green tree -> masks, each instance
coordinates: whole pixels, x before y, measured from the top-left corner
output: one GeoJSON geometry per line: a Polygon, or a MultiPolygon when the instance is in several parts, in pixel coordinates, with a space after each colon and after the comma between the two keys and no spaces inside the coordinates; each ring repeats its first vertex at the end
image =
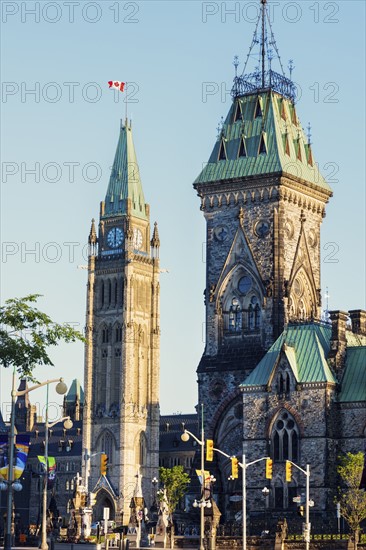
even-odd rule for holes
{"type": "Polygon", "coordinates": [[[160,481],[163,485],[163,489],[157,492],[161,508],[164,507],[168,518],[168,530],[170,534],[170,547],[174,549],[174,530],[173,515],[179,502],[184,495],[190,482],[190,479],[188,474],[184,472],[183,466],[175,466],[170,469],[163,467],[159,468],[159,473],[160,481]]]}
{"type": "Polygon", "coordinates": [[[52,321],[48,315],[38,310],[34,305],[41,295],[37,294],[31,294],[21,298],[14,298],[6,300],[4,305],[0,306],[0,365],[6,368],[14,367],[20,376],[34,381],[33,372],[34,368],[39,365],[54,366],[48,354],[48,347],[58,345],[60,341],[68,342],[85,341],[83,335],[67,324],[59,324],[52,321]]]}
{"type": "Polygon", "coordinates": [[[359,489],[364,463],[364,454],[360,452],[356,454],[349,453],[339,458],[338,472],[343,482],[343,487],[340,488],[340,512],[350,527],[354,540],[354,548],[357,548],[360,523],[366,518],[366,491],[359,489]]]}

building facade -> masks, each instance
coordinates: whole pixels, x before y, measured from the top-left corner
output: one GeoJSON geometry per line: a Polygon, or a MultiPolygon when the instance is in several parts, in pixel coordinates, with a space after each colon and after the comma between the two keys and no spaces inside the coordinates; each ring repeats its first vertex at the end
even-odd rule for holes
{"type": "Polygon", "coordinates": [[[83,477],[88,476],[88,489],[97,493],[96,516],[101,516],[103,507],[110,507],[110,518],[119,520],[122,512],[128,517],[130,502],[126,496],[131,486],[135,486],[135,475],[142,475],[142,489],[148,488],[158,468],[159,416],[159,354],[160,350],[159,303],[159,237],[156,223],[151,239],[149,206],[145,201],[132,136],[131,124],[126,121],[121,127],[117,148],[105,200],[101,203],[98,233],[93,220],[89,238],[89,250],[86,325],[85,370],[84,374],[85,398],[83,431],[84,463],[83,477]],[[108,456],[108,476],[100,476],[100,455],[104,451],[108,456]]]}
{"type": "MultiPolygon", "coordinates": [[[[316,507],[319,511],[333,510],[337,453],[343,449],[362,450],[365,427],[366,376],[360,365],[361,357],[366,360],[364,312],[358,310],[349,313],[353,328],[345,325],[349,314],[334,311],[322,324],[320,277],[320,229],[332,191],[318,169],[313,153],[309,135],[305,135],[296,110],[296,89],[290,79],[272,69],[274,36],[270,27],[266,0],[261,0],[261,12],[257,28],[262,30],[254,39],[249,54],[259,44],[259,64],[254,73],[235,76],[232,91],[232,103],[226,118],[222,123],[209,160],[194,183],[206,223],[206,345],[197,370],[199,403],[204,403],[206,433],[218,447],[230,455],[242,456],[243,449],[250,460],[269,455],[280,465],[272,484],[268,505],[281,511],[293,507],[292,498],[306,482],[295,473],[293,483],[287,486],[284,480],[284,460],[293,458],[303,466],[308,462],[314,470],[311,482],[314,488],[316,507]],[[347,425],[353,418],[352,439],[347,441],[347,425]],[[361,382],[364,394],[356,389],[361,382]]],[[[266,483],[263,464],[256,469],[251,480],[253,490],[249,492],[249,511],[263,510],[265,505],[261,491],[266,483]]],[[[221,505],[227,509],[231,490],[229,481],[231,462],[217,455],[216,460],[223,496],[221,505]]]]}

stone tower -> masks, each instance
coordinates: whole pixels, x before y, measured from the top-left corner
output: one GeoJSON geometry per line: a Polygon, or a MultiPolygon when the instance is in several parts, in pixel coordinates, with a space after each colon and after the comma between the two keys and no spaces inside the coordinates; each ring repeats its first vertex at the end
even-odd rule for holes
{"type": "Polygon", "coordinates": [[[127,121],[120,127],[120,134],[105,201],[101,202],[98,236],[93,219],[89,237],[89,251],[86,320],[85,373],[85,400],[83,418],[83,439],[84,455],[91,457],[85,461],[83,472],[89,478],[88,489],[97,493],[95,515],[103,517],[102,507],[110,507],[110,519],[121,520],[119,513],[124,512],[124,518],[128,520],[130,500],[135,484],[135,476],[140,473],[146,497],[150,496],[151,479],[157,475],[159,430],[159,364],[160,342],[159,313],[159,237],[156,223],[150,240],[149,206],[145,201],[133,142],[131,125],[127,121]],[[108,471],[106,476],[100,475],[100,455],[101,451],[108,455],[108,471]]]}
{"type": "Polygon", "coordinates": [[[206,346],[198,368],[199,402],[204,403],[206,428],[219,447],[230,453],[241,453],[242,431],[242,401],[238,386],[252,370],[291,319],[320,318],[320,228],[327,204],[332,191],[320,173],[314,159],[310,139],[305,136],[295,108],[296,88],[289,78],[272,70],[272,59],[267,56],[267,42],[275,43],[272,30],[267,34],[266,0],[261,0],[262,33],[260,39],[254,37],[251,49],[259,42],[261,65],[253,74],[236,74],[232,91],[232,103],[226,118],[222,122],[211,157],[193,184],[201,200],[201,208],[207,224],[206,241],[206,346]]]}

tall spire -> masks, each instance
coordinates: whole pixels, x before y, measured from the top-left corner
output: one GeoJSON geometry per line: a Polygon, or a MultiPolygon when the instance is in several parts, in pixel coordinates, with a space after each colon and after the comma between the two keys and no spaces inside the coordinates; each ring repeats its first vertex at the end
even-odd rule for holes
{"type": "Polygon", "coordinates": [[[139,168],[135,151],[132,135],[132,128],[130,123],[126,120],[124,126],[121,122],[120,133],[105,200],[105,206],[102,218],[107,218],[112,216],[129,214],[142,219],[147,220],[146,205],[139,172],[139,168]]]}
{"type": "Polygon", "coordinates": [[[261,10],[262,23],[261,44],[262,66],[262,88],[266,87],[265,86],[265,52],[266,38],[265,17],[265,10],[266,0],[261,0],[261,5],[262,3],[261,10]]]}
{"type": "MultiPolygon", "coordinates": [[[[251,45],[249,49],[242,74],[238,77],[235,73],[234,83],[231,92],[233,98],[240,97],[248,93],[253,93],[257,91],[271,89],[281,94],[295,102],[296,96],[296,88],[293,82],[291,81],[292,69],[290,69],[290,78],[286,77],[272,28],[267,6],[268,0],[260,0],[261,8],[256,25],[251,45]],[[254,72],[246,75],[246,72],[248,63],[250,58],[256,58],[257,62],[254,72]],[[272,70],[272,60],[277,59],[281,73],[272,70]]],[[[237,64],[235,68],[237,71],[237,64]]]]}

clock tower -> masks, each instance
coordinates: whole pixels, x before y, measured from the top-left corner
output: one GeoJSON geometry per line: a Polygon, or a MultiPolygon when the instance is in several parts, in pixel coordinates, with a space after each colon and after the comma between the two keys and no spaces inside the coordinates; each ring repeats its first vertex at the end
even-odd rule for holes
{"type": "Polygon", "coordinates": [[[267,12],[266,0],[261,0],[261,11],[247,61],[258,55],[259,62],[254,72],[238,74],[238,59],[234,62],[236,73],[232,90],[232,102],[226,118],[222,120],[210,158],[194,183],[206,222],[206,346],[198,368],[199,402],[204,404],[206,429],[216,446],[233,455],[241,455],[243,406],[239,386],[256,366],[290,320],[320,319],[320,228],[332,191],[320,173],[314,159],[310,137],[305,135],[297,113],[295,84],[284,74],[267,12]],[[273,71],[276,52],[281,72],[273,71]],[[254,51],[259,43],[259,52],[254,51]]]}
{"type": "Polygon", "coordinates": [[[84,474],[88,479],[88,489],[97,495],[96,511],[97,519],[103,517],[103,507],[110,507],[110,519],[120,520],[122,511],[128,519],[131,496],[136,485],[136,474],[141,476],[143,493],[150,496],[151,479],[157,475],[159,430],[159,364],[160,342],[159,303],[159,236],[156,222],[150,239],[150,207],[145,201],[132,136],[131,124],[121,124],[119,139],[105,199],[100,205],[100,218],[98,232],[93,219],[89,236],[85,361],[85,398],[83,436],[84,458],[84,474]],[[108,455],[108,469],[104,476],[100,471],[100,453],[108,455]]]}

